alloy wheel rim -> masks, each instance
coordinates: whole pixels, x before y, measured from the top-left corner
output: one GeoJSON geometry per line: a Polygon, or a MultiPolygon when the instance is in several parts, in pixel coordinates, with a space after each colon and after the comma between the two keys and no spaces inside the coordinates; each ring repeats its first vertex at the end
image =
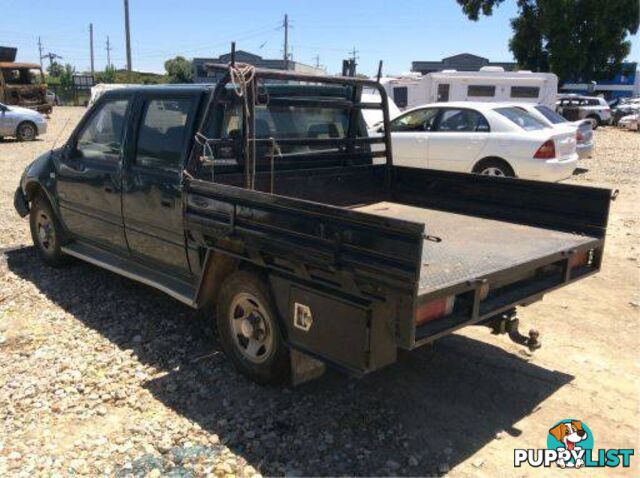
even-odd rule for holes
{"type": "Polygon", "coordinates": [[[235,345],[243,357],[252,362],[257,364],[265,362],[272,354],[274,340],[270,317],[265,308],[253,294],[243,292],[238,294],[233,298],[229,311],[229,319],[235,345]]]}
{"type": "Polygon", "coordinates": [[[34,128],[29,125],[23,125],[21,128],[21,135],[24,139],[29,140],[33,139],[34,135],[34,130],[32,129],[34,128]]]}
{"type": "Polygon", "coordinates": [[[489,167],[484,169],[481,173],[482,175],[495,176],[500,177],[504,177],[506,176],[504,172],[499,168],[495,167],[489,167]]]}

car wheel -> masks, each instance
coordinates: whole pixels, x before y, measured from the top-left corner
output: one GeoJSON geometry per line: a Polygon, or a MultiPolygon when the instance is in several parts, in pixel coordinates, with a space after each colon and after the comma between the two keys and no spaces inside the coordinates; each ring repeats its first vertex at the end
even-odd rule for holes
{"type": "Polygon", "coordinates": [[[219,336],[224,351],[237,370],[252,380],[260,384],[269,384],[284,383],[289,377],[290,367],[289,352],[281,334],[275,308],[268,287],[257,275],[243,271],[231,274],[224,282],[219,295],[216,315],[219,336]]]}
{"type": "Polygon", "coordinates": [[[42,259],[48,264],[55,267],[63,265],[68,261],[68,257],[61,250],[64,236],[63,231],[48,201],[42,197],[37,197],[32,203],[30,214],[30,226],[33,243],[42,259]]]}
{"type": "Polygon", "coordinates": [[[36,139],[37,133],[37,128],[33,123],[29,122],[24,122],[19,124],[16,130],[16,136],[19,141],[32,141],[36,139]]]}
{"type": "Polygon", "coordinates": [[[473,171],[476,174],[498,177],[515,177],[515,174],[512,168],[505,161],[498,159],[488,159],[480,161],[474,168],[473,171]]]}

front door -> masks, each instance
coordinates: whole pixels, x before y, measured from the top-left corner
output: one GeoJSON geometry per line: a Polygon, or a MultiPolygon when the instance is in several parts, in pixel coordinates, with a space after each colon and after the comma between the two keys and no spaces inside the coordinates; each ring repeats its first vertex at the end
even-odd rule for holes
{"type": "Polygon", "coordinates": [[[89,115],[83,121],[70,140],[57,165],[57,180],[56,184],[62,221],[71,233],[78,238],[97,243],[103,247],[120,252],[127,252],[121,210],[121,163],[123,147],[125,140],[125,125],[131,99],[127,94],[98,102],[89,115]]]}
{"type": "Polygon", "coordinates": [[[427,168],[428,139],[431,129],[438,112],[437,108],[428,108],[411,111],[395,119],[390,123],[394,165],[427,168]]]}
{"type": "Polygon", "coordinates": [[[133,146],[127,156],[123,187],[123,213],[127,239],[132,255],[145,263],[184,274],[189,274],[189,266],[186,253],[181,196],[181,173],[193,126],[198,99],[198,95],[180,94],[165,95],[148,93],[139,97],[136,110],[140,111],[133,146]]]}

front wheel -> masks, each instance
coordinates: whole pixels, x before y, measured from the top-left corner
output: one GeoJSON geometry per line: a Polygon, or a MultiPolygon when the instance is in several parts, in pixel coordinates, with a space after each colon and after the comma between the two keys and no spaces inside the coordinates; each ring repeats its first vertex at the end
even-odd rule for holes
{"type": "Polygon", "coordinates": [[[259,384],[268,384],[283,383],[288,380],[290,371],[289,352],[281,334],[275,308],[268,288],[263,280],[253,273],[239,271],[231,275],[224,281],[219,295],[216,315],[219,336],[223,348],[237,370],[259,384]]]}
{"type": "Polygon", "coordinates": [[[36,127],[33,123],[29,122],[24,122],[19,124],[16,131],[16,136],[19,141],[34,141],[37,135],[37,131],[36,127]]]}
{"type": "Polygon", "coordinates": [[[42,259],[48,264],[55,267],[61,266],[68,261],[68,257],[61,250],[63,235],[62,229],[50,205],[47,200],[41,197],[37,197],[33,201],[30,213],[30,226],[33,243],[42,259]]]}

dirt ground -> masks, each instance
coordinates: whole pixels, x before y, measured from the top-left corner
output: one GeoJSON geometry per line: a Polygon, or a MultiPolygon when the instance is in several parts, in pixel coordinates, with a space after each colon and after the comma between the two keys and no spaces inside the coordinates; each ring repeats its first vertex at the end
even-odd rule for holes
{"type": "MultiPolygon", "coordinates": [[[[76,262],[61,270],[42,266],[29,243],[28,224],[13,211],[13,194],[24,167],[40,154],[64,140],[84,111],[79,108],[56,108],[47,134],[34,143],[0,141],[0,476],[114,476],[392,475],[507,476],[530,477],[568,475],[572,471],[513,466],[514,448],[545,448],[549,428],[563,418],[583,420],[593,432],[596,448],[639,448],[640,398],[640,226],[639,221],[640,135],[610,127],[597,129],[595,157],[585,160],[569,183],[618,189],[620,194],[612,205],[602,273],[546,296],[544,300],[518,311],[525,330],[534,326],[541,331],[543,348],[531,355],[502,336],[493,336],[484,328],[470,328],[402,358],[398,363],[359,381],[330,371],[321,379],[296,389],[260,388],[234,373],[225,359],[208,324],[185,307],[158,292],[92,266],[76,262]]],[[[633,456],[630,468],[593,469],[577,472],[587,476],[640,476],[639,456],[633,456]]]]}

